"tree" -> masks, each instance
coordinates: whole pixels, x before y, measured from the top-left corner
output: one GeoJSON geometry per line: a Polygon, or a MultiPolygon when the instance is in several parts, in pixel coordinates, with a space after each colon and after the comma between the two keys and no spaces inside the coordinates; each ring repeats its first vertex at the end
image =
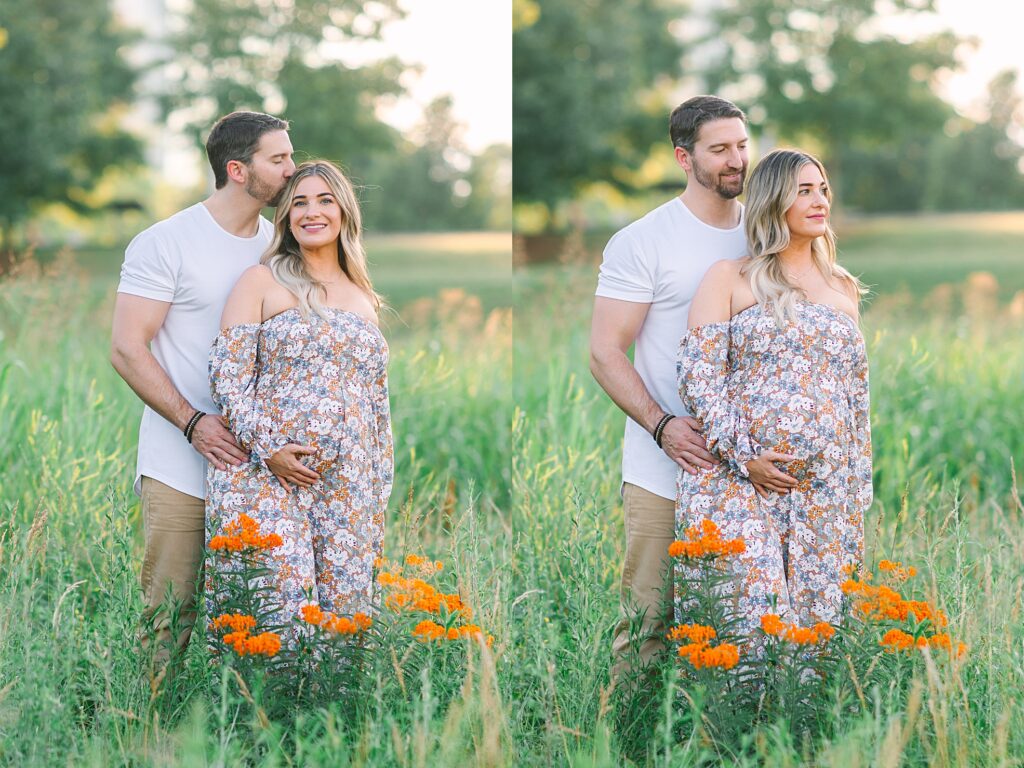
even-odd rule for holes
{"type": "Polygon", "coordinates": [[[80,210],[86,209],[85,196],[108,167],[129,165],[141,159],[140,143],[120,128],[120,118],[132,99],[135,73],[120,54],[131,38],[114,23],[108,0],[79,0],[73,4],[54,0],[5,0],[0,50],[0,198],[0,234],[6,242],[38,203],[62,202],[80,210]]]}
{"type": "MultiPolygon", "coordinates": [[[[709,90],[731,98],[748,110],[753,128],[770,130],[821,153],[845,200],[857,188],[862,197],[870,195],[871,180],[857,173],[861,166],[851,161],[904,147],[923,158],[929,140],[955,113],[934,91],[931,84],[940,70],[956,68],[955,49],[962,41],[949,31],[908,43],[874,30],[876,0],[806,0],[797,6],[787,0],[735,0],[713,10],[711,30],[695,46],[694,60],[704,59],[702,70],[709,90]]],[[[913,13],[933,12],[933,0],[893,0],[887,4],[896,12],[913,13]]],[[[880,189],[888,183],[886,174],[874,174],[874,185],[880,189]]]]}
{"type": "Polygon", "coordinates": [[[618,0],[515,0],[513,8],[513,131],[514,160],[513,193],[515,202],[541,202],[551,208],[559,201],[573,195],[585,183],[600,180],[627,186],[625,170],[638,167],[654,143],[667,140],[667,117],[662,99],[650,99],[660,85],[668,85],[677,73],[681,47],[669,30],[669,22],[680,14],[681,5],[667,0],[635,0],[626,4],[618,0]]]}
{"type": "Polygon", "coordinates": [[[350,68],[338,62],[329,63],[317,68],[311,68],[292,56],[282,67],[277,84],[286,97],[286,115],[290,121],[290,133],[297,161],[310,157],[326,158],[335,162],[356,175],[367,173],[375,154],[392,151],[401,138],[396,130],[379,119],[375,111],[376,100],[384,96],[398,96],[402,88],[397,82],[404,67],[394,58],[358,68],[350,68]]]}
{"type": "MultiPolygon", "coordinates": [[[[333,102],[324,69],[336,75],[362,73],[339,65],[336,52],[343,43],[378,40],[382,25],[403,15],[398,0],[376,0],[372,4],[354,0],[292,0],[286,4],[269,0],[192,0],[191,4],[174,18],[175,29],[168,38],[169,53],[165,68],[167,87],[161,98],[166,114],[177,113],[200,142],[218,116],[243,107],[296,117],[301,125],[304,115],[292,108],[292,100],[306,108],[325,113],[334,119],[335,130],[342,131],[365,110],[372,110],[372,90],[367,92],[356,113],[341,112],[333,102]],[[312,104],[313,94],[329,98],[312,104]]],[[[394,93],[399,88],[394,81],[385,87],[369,73],[363,84],[374,83],[381,93],[394,93]]],[[[394,67],[393,62],[381,66],[394,67]]]]}

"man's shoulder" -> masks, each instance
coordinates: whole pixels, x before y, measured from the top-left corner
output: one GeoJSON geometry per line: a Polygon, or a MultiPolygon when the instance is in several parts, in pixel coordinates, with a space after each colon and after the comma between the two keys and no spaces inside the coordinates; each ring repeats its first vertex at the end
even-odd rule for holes
{"type": "Polygon", "coordinates": [[[612,239],[641,237],[649,233],[660,230],[677,217],[677,213],[674,209],[679,205],[678,199],[674,198],[651,210],[639,218],[628,224],[616,232],[612,239]]]}
{"type": "Polygon", "coordinates": [[[197,203],[175,213],[168,217],[154,223],[137,234],[134,239],[139,241],[152,240],[172,240],[193,227],[199,222],[202,212],[198,209],[203,203],[197,203]]]}

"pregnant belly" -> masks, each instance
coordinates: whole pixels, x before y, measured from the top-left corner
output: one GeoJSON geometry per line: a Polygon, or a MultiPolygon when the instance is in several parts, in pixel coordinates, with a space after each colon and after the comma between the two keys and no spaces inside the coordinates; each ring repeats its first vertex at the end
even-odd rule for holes
{"type": "Polygon", "coordinates": [[[797,460],[779,466],[798,480],[806,480],[816,476],[826,476],[836,469],[848,454],[850,435],[845,410],[837,408],[833,401],[817,402],[806,397],[797,396],[775,403],[745,403],[743,410],[750,428],[751,437],[765,449],[796,456],[797,460]]]}
{"type": "Polygon", "coordinates": [[[268,404],[267,413],[276,431],[291,442],[313,449],[315,453],[301,458],[302,463],[319,474],[330,472],[343,456],[349,442],[348,416],[343,403],[335,400],[325,400],[304,407],[293,403],[268,404]]]}

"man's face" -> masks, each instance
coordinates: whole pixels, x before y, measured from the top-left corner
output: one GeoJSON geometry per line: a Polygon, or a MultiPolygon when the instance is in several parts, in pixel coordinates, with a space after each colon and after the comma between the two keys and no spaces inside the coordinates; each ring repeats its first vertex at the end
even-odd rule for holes
{"type": "Polygon", "coordinates": [[[287,131],[282,130],[265,133],[261,138],[258,147],[247,167],[249,172],[246,180],[245,189],[247,193],[267,206],[277,206],[287,181],[295,171],[295,164],[292,158],[293,150],[287,131]]]}
{"type": "Polygon", "coordinates": [[[735,198],[742,193],[748,165],[747,134],[743,121],[738,118],[723,118],[710,121],[701,126],[693,152],[687,154],[693,178],[698,184],[726,200],[735,198]]]}

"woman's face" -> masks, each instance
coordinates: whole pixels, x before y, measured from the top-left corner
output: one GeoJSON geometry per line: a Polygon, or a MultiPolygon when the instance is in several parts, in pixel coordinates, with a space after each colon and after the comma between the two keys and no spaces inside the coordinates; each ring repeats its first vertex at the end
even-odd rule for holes
{"type": "Polygon", "coordinates": [[[787,225],[792,236],[814,238],[825,235],[830,207],[827,185],[818,167],[813,163],[807,163],[799,170],[797,178],[798,189],[796,199],[785,215],[787,225]]]}
{"type": "Polygon", "coordinates": [[[299,182],[295,189],[290,202],[289,219],[290,230],[301,248],[308,249],[317,248],[337,241],[340,233],[342,218],[340,206],[325,180],[317,175],[312,175],[299,182]]]}

